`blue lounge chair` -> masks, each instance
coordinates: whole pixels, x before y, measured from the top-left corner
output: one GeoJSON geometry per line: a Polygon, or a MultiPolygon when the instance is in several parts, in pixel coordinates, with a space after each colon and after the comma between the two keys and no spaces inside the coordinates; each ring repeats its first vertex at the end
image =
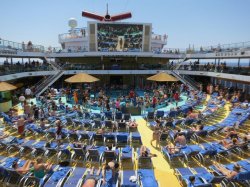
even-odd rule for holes
{"type": "Polygon", "coordinates": [[[118,121],[122,120],[122,112],[116,112],[115,115],[115,120],[118,121]]]}
{"type": "Polygon", "coordinates": [[[148,112],[146,118],[146,120],[147,122],[154,121],[154,111],[150,112],[148,112]]]}
{"type": "Polygon", "coordinates": [[[131,143],[132,145],[137,144],[141,145],[142,143],[141,136],[139,132],[132,132],[131,135],[131,143]]]}
{"type": "Polygon", "coordinates": [[[80,183],[79,182],[83,177],[85,174],[87,170],[86,168],[79,167],[75,167],[77,168],[74,168],[72,172],[71,171],[70,175],[66,181],[63,186],[66,187],[73,187],[78,186],[76,185],[80,183]]]}
{"type": "Polygon", "coordinates": [[[74,147],[70,149],[74,152],[71,154],[71,160],[79,160],[84,161],[86,157],[86,151],[82,148],[77,148],[74,147]]]}
{"type": "Polygon", "coordinates": [[[45,141],[39,141],[34,144],[33,145],[33,149],[31,153],[32,156],[35,157],[39,155],[43,155],[44,154],[46,150],[46,146],[47,142],[45,141]]]}
{"type": "Polygon", "coordinates": [[[105,179],[106,183],[105,184],[101,182],[100,185],[100,187],[117,187],[118,185],[118,181],[119,173],[116,173],[115,176],[112,176],[112,171],[110,170],[105,172],[107,173],[106,174],[105,179]]]}
{"type": "Polygon", "coordinates": [[[162,147],[161,151],[162,153],[165,157],[170,165],[171,166],[175,164],[181,162],[179,161],[184,162],[185,156],[185,154],[184,153],[180,151],[175,153],[170,153],[168,149],[164,146],[165,147],[162,147]]]}
{"type": "Polygon", "coordinates": [[[154,170],[152,169],[139,169],[137,173],[139,179],[139,183],[141,187],[157,187],[159,186],[154,174],[154,170]]]}
{"type": "Polygon", "coordinates": [[[44,187],[54,187],[64,183],[71,172],[72,172],[73,168],[69,167],[58,167],[58,169],[57,167],[51,176],[48,180],[44,185],[44,187]]]}
{"type": "Polygon", "coordinates": [[[113,118],[112,112],[111,111],[107,111],[106,113],[105,111],[105,118],[108,120],[112,120],[113,118]]]}
{"type": "Polygon", "coordinates": [[[205,180],[209,183],[214,184],[218,184],[222,183],[222,182],[225,178],[225,176],[216,176],[209,172],[206,168],[202,167],[198,167],[196,168],[192,168],[196,173],[195,175],[199,177],[204,179],[205,180]]]}
{"type": "MultiPolygon", "coordinates": [[[[90,170],[86,170],[86,173],[85,171],[84,176],[82,176],[80,180],[79,180],[77,185],[75,186],[78,187],[82,187],[86,180],[90,175],[90,170]]],[[[101,182],[101,180],[99,180],[101,177],[101,172],[98,176],[97,173],[94,173],[95,178],[97,181],[96,182],[96,186],[99,187],[101,182]]],[[[97,170],[94,171],[97,172],[97,170]]],[[[93,175],[92,176],[93,178],[93,175]]]]}
{"type": "Polygon", "coordinates": [[[129,146],[127,146],[121,149],[120,158],[122,160],[128,159],[132,159],[133,155],[133,148],[129,146]]]}
{"type": "Polygon", "coordinates": [[[158,110],[157,110],[156,114],[156,118],[163,118],[164,116],[164,111],[158,110]]]}
{"type": "Polygon", "coordinates": [[[138,181],[132,182],[130,179],[131,176],[136,176],[137,178],[136,173],[136,171],[132,170],[124,170],[120,172],[120,180],[121,178],[120,185],[122,187],[139,187],[138,181]]]}
{"type": "Polygon", "coordinates": [[[104,123],[105,130],[112,131],[113,131],[113,126],[114,126],[112,121],[110,120],[105,120],[104,123]]]}
{"type": "Polygon", "coordinates": [[[87,131],[80,131],[78,132],[80,137],[79,136],[79,141],[87,141],[87,144],[90,144],[93,139],[93,137],[95,133],[94,133],[90,131],[89,132],[87,131]]]}
{"type": "Polygon", "coordinates": [[[116,144],[117,146],[128,145],[129,135],[129,133],[125,132],[117,132],[116,135],[116,144]]]}
{"type": "Polygon", "coordinates": [[[123,116],[123,120],[125,120],[127,122],[131,120],[131,114],[129,113],[125,113],[123,116]]]}
{"type": "Polygon", "coordinates": [[[189,178],[190,176],[194,176],[195,177],[195,181],[194,184],[192,184],[193,187],[212,187],[212,184],[207,182],[205,179],[200,176],[195,174],[190,168],[177,168],[176,170],[175,168],[175,173],[177,176],[177,177],[181,183],[183,183],[188,186],[191,186],[190,183],[189,178]]]}
{"type": "Polygon", "coordinates": [[[126,132],[128,130],[127,125],[125,122],[119,122],[118,121],[117,126],[118,131],[121,131],[126,132]]]}
{"type": "Polygon", "coordinates": [[[119,149],[115,149],[117,150],[106,150],[102,153],[101,158],[101,162],[106,162],[106,163],[110,161],[114,160],[118,161],[119,159],[119,149]]]}
{"type": "Polygon", "coordinates": [[[5,177],[4,182],[7,186],[22,186],[24,177],[22,176],[24,175],[22,175],[15,170],[11,169],[6,169],[5,172],[7,172],[7,176],[5,177]]]}
{"type": "Polygon", "coordinates": [[[101,157],[102,153],[106,150],[106,147],[104,146],[93,146],[87,149],[86,157],[86,160],[93,162],[100,162],[101,157]]]}
{"type": "MultiPolygon", "coordinates": [[[[138,147],[137,152],[138,168],[152,168],[153,166],[152,160],[151,157],[141,156],[140,153],[140,147],[139,149],[138,147]]],[[[150,154],[150,150],[148,148],[147,150],[148,154],[150,154]]]]}

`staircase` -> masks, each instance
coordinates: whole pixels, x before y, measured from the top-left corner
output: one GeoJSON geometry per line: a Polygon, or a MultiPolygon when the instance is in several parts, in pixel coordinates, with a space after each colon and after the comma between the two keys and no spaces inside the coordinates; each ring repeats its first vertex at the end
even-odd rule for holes
{"type": "Polygon", "coordinates": [[[200,83],[195,82],[190,76],[186,75],[182,75],[179,73],[179,69],[183,63],[184,62],[187,60],[186,54],[183,54],[182,58],[178,63],[177,62],[173,68],[173,70],[171,70],[171,74],[178,79],[183,83],[187,85],[191,90],[199,90],[200,83]]]}
{"type": "Polygon", "coordinates": [[[47,63],[51,65],[54,70],[54,74],[52,75],[47,76],[47,77],[42,79],[37,83],[34,85],[35,89],[35,94],[36,96],[40,96],[44,91],[61,77],[64,73],[64,72],[63,68],[59,66],[56,62],[52,60],[47,58],[48,57],[44,57],[43,60],[45,60],[47,63]]]}
{"type": "Polygon", "coordinates": [[[54,72],[57,72],[53,75],[51,75],[40,81],[35,85],[35,94],[36,96],[40,96],[44,91],[61,77],[64,73],[64,71],[62,70],[58,70],[54,72]]]}
{"type": "Polygon", "coordinates": [[[49,59],[46,57],[44,57],[43,60],[44,60],[51,65],[54,70],[62,70],[63,68],[54,61],[56,60],[51,60],[51,58],[49,59]]]}
{"type": "Polygon", "coordinates": [[[187,75],[183,75],[179,74],[179,71],[177,70],[173,70],[172,69],[171,74],[178,79],[184,84],[185,84],[192,90],[199,90],[199,86],[200,84],[196,82],[190,77],[187,75]]]}

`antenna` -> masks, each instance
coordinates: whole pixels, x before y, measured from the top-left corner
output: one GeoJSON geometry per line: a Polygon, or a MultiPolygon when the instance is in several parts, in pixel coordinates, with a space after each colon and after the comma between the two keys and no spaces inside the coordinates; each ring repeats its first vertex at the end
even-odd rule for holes
{"type": "Polygon", "coordinates": [[[106,5],[107,10],[106,15],[108,15],[108,2],[106,5]]]}

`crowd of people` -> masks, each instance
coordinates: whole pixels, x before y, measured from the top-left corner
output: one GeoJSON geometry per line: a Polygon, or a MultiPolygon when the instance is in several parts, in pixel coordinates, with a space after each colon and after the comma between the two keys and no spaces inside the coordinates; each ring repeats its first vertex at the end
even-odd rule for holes
{"type": "Polygon", "coordinates": [[[108,49],[110,51],[117,51],[115,50],[122,51],[127,51],[135,49],[141,50],[142,48],[142,32],[143,30],[142,25],[129,25],[125,28],[124,25],[112,24],[98,24],[98,36],[97,34],[98,40],[98,50],[101,51],[104,49],[108,49]]]}
{"type": "MultiPolygon", "coordinates": [[[[93,93],[90,88],[85,88],[73,89],[67,88],[59,90],[53,88],[49,88],[42,97],[36,98],[39,105],[33,103],[30,99],[32,97],[32,89],[26,88],[20,99],[24,115],[19,116],[14,122],[17,127],[18,134],[24,138],[26,134],[26,124],[37,123],[42,130],[48,129],[48,118],[60,116],[59,110],[63,110],[66,114],[74,112],[84,113],[89,108],[95,104],[101,112],[116,112],[123,111],[123,108],[133,106],[142,108],[142,113],[151,108],[154,112],[160,106],[172,104],[173,106],[170,111],[177,110],[181,110],[177,103],[182,99],[181,95],[185,94],[194,101],[198,99],[198,95],[202,91],[190,91],[186,85],[177,83],[168,84],[160,84],[154,83],[150,85],[146,85],[142,96],[137,95],[136,90],[130,89],[127,94],[113,98],[108,95],[104,89],[100,89],[97,93],[93,93]],[[72,107],[60,98],[65,95],[67,101],[72,102],[72,107]]],[[[167,143],[166,148],[170,154],[177,154],[191,140],[187,136],[188,132],[192,133],[204,130],[204,124],[200,122],[204,116],[199,112],[194,112],[192,108],[182,117],[186,120],[195,119],[196,123],[192,123],[185,132],[180,129],[173,130],[173,143],[167,143]]],[[[233,107],[239,104],[241,108],[248,107],[248,102],[238,102],[243,99],[240,92],[229,91],[220,87],[219,85],[214,85],[208,84],[206,90],[208,94],[218,94],[217,100],[212,103],[220,107],[220,103],[225,100],[232,103],[233,107]]],[[[225,138],[218,143],[226,148],[230,148],[236,145],[242,145],[250,140],[250,133],[241,134],[238,130],[240,125],[236,123],[231,127],[222,128],[220,132],[225,134],[225,138]]],[[[44,163],[40,157],[34,161],[28,160],[21,168],[15,162],[12,167],[22,174],[24,174],[32,169],[34,176],[40,178],[51,170],[51,163],[44,163]]],[[[115,173],[119,170],[119,162],[112,161],[107,163],[95,173],[95,168],[92,168],[83,185],[84,186],[94,186],[100,178],[99,177],[102,170],[103,181],[105,184],[105,172],[110,170],[115,173]]],[[[163,133],[169,134],[169,127],[173,127],[173,118],[169,117],[156,119],[156,125],[153,130],[151,143],[156,142],[155,148],[160,149],[160,138],[163,133]]],[[[55,120],[56,136],[56,140],[59,145],[62,141],[63,137],[63,131],[64,127],[60,119],[55,120]]],[[[215,164],[216,168],[226,175],[230,180],[240,172],[236,164],[234,171],[229,171],[219,164],[215,164]]],[[[152,154],[146,146],[142,145],[139,154],[143,157],[156,157],[156,154],[152,154]]],[[[137,129],[138,124],[135,120],[123,121],[123,119],[119,122],[123,122],[131,129],[137,129]]],[[[112,126],[110,130],[114,133],[118,128],[118,123],[112,120],[112,126]]],[[[96,134],[104,134],[108,131],[104,127],[96,130],[96,134]]],[[[10,110],[8,116],[13,117],[18,116],[16,110],[10,110]]],[[[75,147],[86,147],[86,145],[81,145],[75,141],[75,147]]],[[[108,145],[107,150],[113,151],[115,147],[108,145]]],[[[0,138],[5,138],[9,134],[1,134],[0,138]]],[[[194,178],[190,178],[190,183],[193,183],[194,178]]]]}
{"type": "Polygon", "coordinates": [[[0,74],[6,74],[22,72],[29,71],[37,71],[52,70],[51,66],[46,62],[44,60],[43,62],[35,61],[27,62],[27,61],[22,63],[19,61],[15,63],[11,63],[6,60],[6,61],[3,62],[3,65],[0,65],[0,74]]]}

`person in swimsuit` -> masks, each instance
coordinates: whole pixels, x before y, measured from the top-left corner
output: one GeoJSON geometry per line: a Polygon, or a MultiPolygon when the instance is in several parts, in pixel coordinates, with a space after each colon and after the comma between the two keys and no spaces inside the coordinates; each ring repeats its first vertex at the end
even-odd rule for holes
{"type": "Polygon", "coordinates": [[[46,175],[47,172],[51,170],[52,166],[52,164],[48,163],[43,163],[43,161],[42,157],[38,157],[36,160],[36,162],[34,164],[34,176],[41,179],[42,178],[46,175]]]}
{"type": "Polygon", "coordinates": [[[34,163],[30,160],[27,160],[23,166],[21,167],[18,166],[18,162],[16,161],[13,162],[12,167],[16,171],[21,174],[23,175],[29,172],[30,170],[31,164],[34,163]]]}
{"type": "Polygon", "coordinates": [[[99,179],[100,179],[99,177],[101,170],[101,169],[100,167],[96,174],[94,174],[94,170],[95,170],[94,166],[93,166],[90,172],[87,176],[85,180],[84,181],[84,185],[83,183],[82,187],[94,187],[96,186],[99,179]]]}
{"type": "Polygon", "coordinates": [[[155,154],[150,153],[150,151],[146,146],[142,145],[140,149],[140,156],[145,157],[157,157],[157,155],[155,154]]]}
{"type": "Polygon", "coordinates": [[[214,163],[214,165],[216,168],[217,169],[224,175],[225,175],[227,179],[233,179],[240,171],[241,167],[237,164],[234,165],[233,170],[229,170],[222,165],[218,164],[219,163],[214,163]]]}
{"type": "Polygon", "coordinates": [[[112,170],[112,177],[115,177],[115,174],[118,173],[119,169],[119,163],[113,160],[114,161],[111,161],[106,165],[103,166],[102,174],[103,178],[103,180],[102,178],[104,185],[106,182],[106,171],[108,171],[112,170]]]}

